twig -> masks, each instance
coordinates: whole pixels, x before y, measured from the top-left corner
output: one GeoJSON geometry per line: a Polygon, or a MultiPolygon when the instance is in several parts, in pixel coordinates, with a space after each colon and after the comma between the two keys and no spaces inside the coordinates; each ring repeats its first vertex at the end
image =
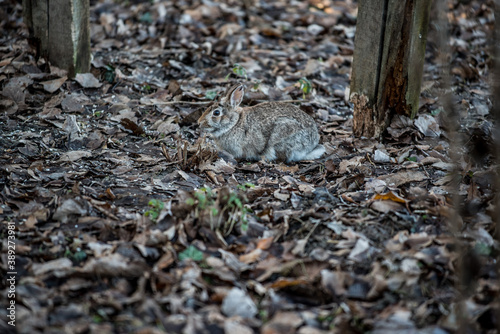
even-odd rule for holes
{"type": "Polygon", "coordinates": [[[154,104],[157,105],[162,105],[181,104],[185,104],[198,105],[202,105],[211,103],[214,101],[200,101],[196,102],[190,101],[167,101],[163,102],[159,102],[154,104]]]}
{"type": "Polygon", "coordinates": [[[366,153],[366,157],[371,164],[376,167],[376,165],[371,159],[368,153],[366,153]]]}
{"type": "Polygon", "coordinates": [[[272,102],[289,103],[302,103],[311,102],[308,100],[279,100],[275,101],[261,100],[256,100],[254,101],[261,102],[272,102]]]}

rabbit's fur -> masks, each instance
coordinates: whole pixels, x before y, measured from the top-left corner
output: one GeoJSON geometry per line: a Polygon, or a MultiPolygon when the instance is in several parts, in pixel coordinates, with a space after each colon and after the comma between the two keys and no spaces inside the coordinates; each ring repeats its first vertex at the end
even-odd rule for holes
{"type": "Polygon", "coordinates": [[[214,138],[219,148],[228,152],[236,158],[242,158],[250,160],[257,160],[264,159],[270,161],[277,159],[288,162],[317,159],[325,152],[324,146],[319,144],[319,136],[317,126],[313,118],[294,105],[280,102],[268,102],[249,107],[240,107],[244,94],[244,87],[240,83],[228,89],[225,96],[211,106],[203,113],[198,122],[202,130],[214,138]]]}

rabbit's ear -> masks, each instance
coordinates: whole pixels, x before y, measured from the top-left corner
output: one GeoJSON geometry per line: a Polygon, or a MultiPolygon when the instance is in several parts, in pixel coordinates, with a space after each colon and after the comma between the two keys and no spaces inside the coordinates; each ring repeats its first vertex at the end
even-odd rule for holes
{"type": "Polygon", "coordinates": [[[234,108],[238,107],[241,103],[243,99],[244,95],[244,86],[240,84],[233,87],[233,88],[230,92],[230,96],[229,101],[231,106],[234,108]]]}

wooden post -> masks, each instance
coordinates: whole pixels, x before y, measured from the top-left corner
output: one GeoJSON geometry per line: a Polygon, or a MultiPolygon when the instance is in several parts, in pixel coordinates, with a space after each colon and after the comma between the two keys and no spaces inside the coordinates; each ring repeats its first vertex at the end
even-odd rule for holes
{"type": "Polygon", "coordinates": [[[351,100],[354,106],[353,132],[356,136],[373,137],[381,137],[395,114],[406,115],[413,118],[418,110],[422,76],[431,0],[359,0],[351,81],[351,100]]]}
{"type": "Polygon", "coordinates": [[[89,13],[89,0],[23,0],[23,12],[24,20],[30,31],[30,38],[35,41],[40,56],[49,60],[51,64],[66,70],[71,78],[78,73],[90,72],[90,36],[89,13]]]}

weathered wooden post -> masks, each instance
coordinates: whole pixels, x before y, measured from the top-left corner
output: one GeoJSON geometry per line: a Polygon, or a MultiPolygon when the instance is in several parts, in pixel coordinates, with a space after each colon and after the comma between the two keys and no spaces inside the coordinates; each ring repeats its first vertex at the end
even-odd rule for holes
{"type": "Polygon", "coordinates": [[[30,31],[30,37],[36,41],[37,47],[41,57],[48,59],[52,64],[68,71],[69,76],[73,77],[76,73],[89,72],[90,68],[90,36],[89,13],[89,0],[23,0],[23,12],[24,20],[30,31]]]}
{"type": "Polygon", "coordinates": [[[392,118],[396,114],[414,117],[418,109],[420,90],[423,68],[431,0],[359,0],[351,81],[351,100],[354,106],[353,132],[355,136],[380,137],[388,126],[392,118]]]}

